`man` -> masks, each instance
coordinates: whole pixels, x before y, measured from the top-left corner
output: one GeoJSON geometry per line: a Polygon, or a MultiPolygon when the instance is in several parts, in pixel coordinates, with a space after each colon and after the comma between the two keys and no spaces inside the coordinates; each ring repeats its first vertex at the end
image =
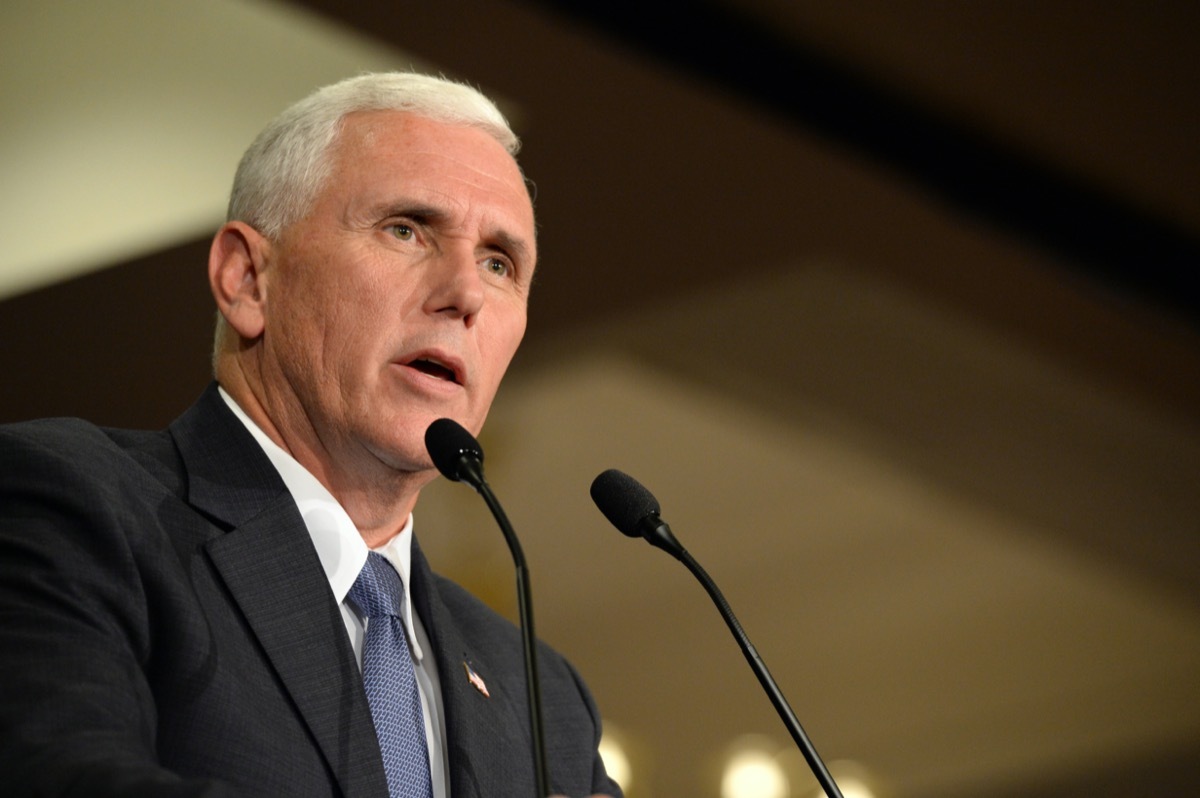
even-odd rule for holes
{"type": "MultiPolygon", "coordinates": [[[[477,434],[523,333],[537,247],[532,203],[515,159],[517,141],[494,106],[474,90],[442,80],[410,74],[367,75],[327,87],[287,110],[260,135],[238,166],[227,221],[213,239],[208,272],[220,315],[214,354],[215,384],[164,433],[104,430],[74,419],[13,425],[0,432],[0,758],[8,795],[49,795],[528,796],[535,792],[519,632],[457,587],[431,573],[412,536],[412,512],[420,490],[436,476],[422,439],[434,419],[449,416],[477,434]],[[373,603],[386,594],[393,603],[378,617],[373,603]]],[[[558,655],[543,646],[540,657],[550,787],[565,794],[620,793],[598,758],[599,717],[582,681],[558,655]]]]}

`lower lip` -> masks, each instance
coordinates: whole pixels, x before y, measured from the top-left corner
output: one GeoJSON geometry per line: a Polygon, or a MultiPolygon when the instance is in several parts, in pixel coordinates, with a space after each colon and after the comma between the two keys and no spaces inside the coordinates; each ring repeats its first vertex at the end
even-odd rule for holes
{"type": "Polygon", "coordinates": [[[393,364],[403,376],[405,381],[424,392],[440,396],[446,396],[455,394],[462,390],[462,386],[455,382],[437,377],[413,367],[402,364],[393,364]]]}

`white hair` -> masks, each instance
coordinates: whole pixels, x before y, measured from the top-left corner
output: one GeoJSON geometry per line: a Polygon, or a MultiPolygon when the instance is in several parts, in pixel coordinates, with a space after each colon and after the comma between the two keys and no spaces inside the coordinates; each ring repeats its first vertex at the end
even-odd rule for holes
{"type": "Polygon", "coordinates": [[[355,112],[389,110],[408,112],[442,123],[478,128],[492,136],[514,157],[521,145],[501,112],[487,97],[472,87],[443,78],[414,73],[394,72],[363,74],[322,88],[283,111],[261,132],[243,156],[236,171],[226,219],[246,222],[268,238],[276,238],[287,226],[303,217],[315,200],[331,170],[330,151],[342,127],[342,119],[355,112]]]}

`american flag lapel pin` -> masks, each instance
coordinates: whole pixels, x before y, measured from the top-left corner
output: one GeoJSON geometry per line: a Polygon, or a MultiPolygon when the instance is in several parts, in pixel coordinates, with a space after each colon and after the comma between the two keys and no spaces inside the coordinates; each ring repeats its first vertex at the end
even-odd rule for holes
{"type": "Polygon", "coordinates": [[[469,661],[464,660],[462,664],[468,679],[469,683],[485,697],[490,699],[490,694],[484,681],[479,675],[471,666],[469,661]]]}

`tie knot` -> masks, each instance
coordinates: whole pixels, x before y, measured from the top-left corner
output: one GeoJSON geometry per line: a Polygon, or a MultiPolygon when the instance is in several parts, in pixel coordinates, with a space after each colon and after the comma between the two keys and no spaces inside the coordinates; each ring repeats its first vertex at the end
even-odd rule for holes
{"type": "Polygon", "coordinates": [[[391,564],[381,555],[370,551],[366,562],[348,595],[370,619],[386,616],[399,616],[403,603],[403,586],[398,574],[391,564]]]}

